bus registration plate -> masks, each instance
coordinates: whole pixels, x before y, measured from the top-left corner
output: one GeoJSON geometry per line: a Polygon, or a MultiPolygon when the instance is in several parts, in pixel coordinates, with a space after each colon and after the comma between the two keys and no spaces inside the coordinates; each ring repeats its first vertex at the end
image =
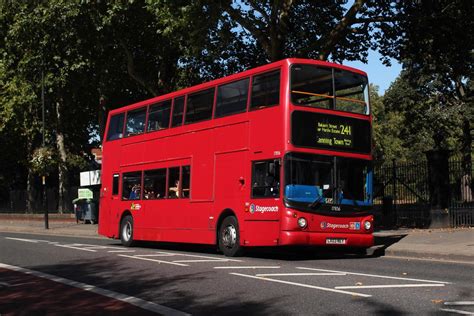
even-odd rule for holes
{"type": "Polygon", "coordinates": [[[326,240],[326,244],[336,244],[345,245],[346,243],[346,239],[342,238],[327,238],[326,240]]]}

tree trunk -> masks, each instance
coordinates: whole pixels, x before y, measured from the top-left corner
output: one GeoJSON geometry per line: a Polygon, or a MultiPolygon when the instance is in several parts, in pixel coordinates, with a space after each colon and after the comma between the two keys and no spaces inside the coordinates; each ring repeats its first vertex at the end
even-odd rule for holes
{"type": "Polygon", "coordinates": [[[69,186],[68,179],[67,158],[67,154],[62,127],[62,116],[61,116],[63,104],[63,100],[61,98],[56,104],[56,115],[57,123],[56,140],[56,144],[58,151],[59,155],[58,172],[59,194],[58,205],[58,211],[61,215],[67,208],[67,198],[69,198],[69,186]]]}

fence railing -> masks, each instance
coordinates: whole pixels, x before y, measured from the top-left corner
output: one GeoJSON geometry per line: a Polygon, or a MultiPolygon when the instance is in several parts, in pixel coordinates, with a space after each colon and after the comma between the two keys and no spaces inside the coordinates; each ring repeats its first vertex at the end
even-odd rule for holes
{"type": "Polygon", "coordinates": [[[450,227],[469,226],[474,226],[473,171],[473,164],[467,164],[459,158],[454,157],[441,163],[423,159],[412,163],[398,163],[394,161],[388,165],[374,165],[374,212],[379,226],[391,227],[398,226],[418,227],[422,228],[431,226],[437,221],[445,221],[450,227]],[[448,170],[440,170],[438,166],[444,167],[448,170]]]}

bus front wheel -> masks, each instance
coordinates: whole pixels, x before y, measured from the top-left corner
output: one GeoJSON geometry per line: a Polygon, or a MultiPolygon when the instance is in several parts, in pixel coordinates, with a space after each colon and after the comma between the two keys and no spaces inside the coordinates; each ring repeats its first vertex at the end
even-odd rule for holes
{"type": "Polygon", "coordinates": [[[133,235],[133,219],[131,215],[128,215],[123,218],[121,222],[120,237],[122,245],[127,246],[125,247],[130,247],[134,244],[133,235]]]}
{"type": "Polygon", "coordinates": [[[235,216],[229,216],[224,219],[219,228],[218,241],[219,249],[223,252],[225,256],[231,257],[238,256],[242,254],[242,248],[240,245],[240,235],[238,222],[235,216]]]}

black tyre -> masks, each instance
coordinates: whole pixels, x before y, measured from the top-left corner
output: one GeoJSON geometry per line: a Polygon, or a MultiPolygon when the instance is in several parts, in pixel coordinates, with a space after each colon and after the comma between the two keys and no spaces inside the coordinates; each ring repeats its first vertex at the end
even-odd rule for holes
{"type": "Polygon", "coordinates": [[[240,245],[240,235],[238,222],[235,216],[229,216],[224,219],[219,228],[218,239],[218,243],[219,249],[223,252],[225,256],[232,257],[238,256],[242,254],[243,249],[240,245]]]}
{"type": "Polygon", "coordinates": [[[129,247],[133,246],[134,242],[133,237],[133,219],[131,215],[127,215],[122,219],[120,229],[120,237],[122,245],[129,247]]]}

